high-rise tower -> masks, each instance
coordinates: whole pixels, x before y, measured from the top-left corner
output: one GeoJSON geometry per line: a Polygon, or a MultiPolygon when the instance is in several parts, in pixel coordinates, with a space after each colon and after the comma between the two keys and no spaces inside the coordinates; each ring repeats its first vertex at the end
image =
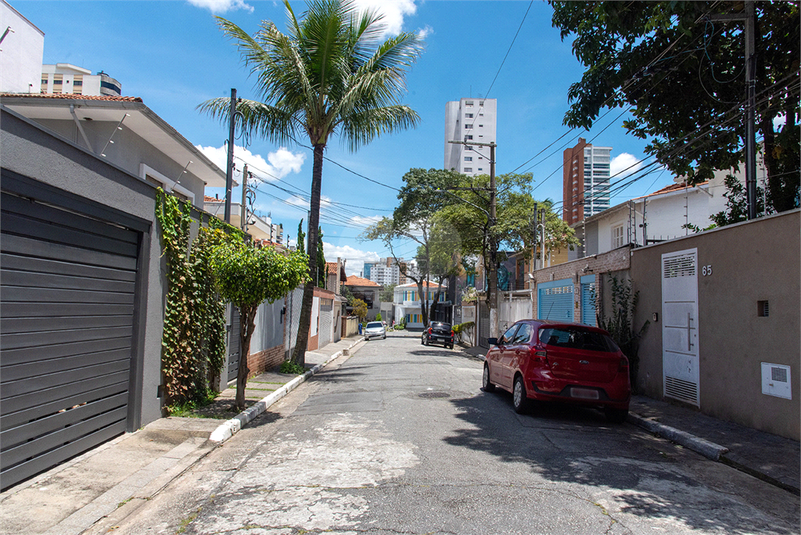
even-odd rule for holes
{"type": "Polygon", "coordinates": [[[451,101],[446,104],[445,127],[444,168],[471,176],[489,174],[490,170],[489,147],[482,147],[451,143],[449,141],[471,141],[481,143],[496,142],[496,117],[497,99],[469,98],[463,98],[458,101],[451,101]]]}
{"type": "Polygon", "coordinates": [[[570,225],[609,208],[610,204],[610,163],[611,147],[598,147],[587,143],[585,139],[579,138],[577,145],[563,152],[563,219],[570,225]]]}

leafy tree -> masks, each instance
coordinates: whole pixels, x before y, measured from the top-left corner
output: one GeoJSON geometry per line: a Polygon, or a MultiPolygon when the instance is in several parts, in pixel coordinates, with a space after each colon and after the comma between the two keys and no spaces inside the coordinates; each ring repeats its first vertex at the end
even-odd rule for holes
{"type": "MultiPolygon", "coordinates": [[[[489,222],[490,202],[488,193],[489,177],[485,175],[474,177],[461,176],[458,188],[451,195],[459,197],[462,202],[454,202],[443,208],[439,216],[448,221],[457,230],[461,240],[461,253],[465,256],[477,256],[483,263],[484,273],[492,273],[500,261],[499,254],[501,247],[510,250],[523,251],[530,255],[536,243],[535,228],[535,214],[538,207],[548,209],[548,214],[545,220],[547,244],[550,248],[571,246],[578,243],[572,229],[551,210],[551,201],[537,202],[531,194],[531,174],[506,174],[496,177],[496,222],[489,222]]],[[[488,279],[488,302],[490,307],[494,306],[493,296],[497,290],[497,280],[488,279]]]]}
{"type": "Polygon", "coordinates": [[[379,294],[379,298],[381,302],[394,302],[394,289],[396,285],[390,285],[385,286],[381,289],[379,294]]]}
{"type": "Polygon", "coordinates": [[[305,254],[305,239],[306,235],[303,231],[303,219],[301,219],[299,223],[297,234],[297,243],[296,248],[298,252],[305,254]]]}
{"type": "MultiPolygon", "coordinates": [[[[727,198],[726,206],[726,210],[717,213],[710,216],[710,220],[717,226],[723,226],[747,220],[748,215],[746,194],[744,185],[732,175],[727,175],[725,179],[725,185],[729,191],[723,195],[727,198]]],[[[764,208],[762,200],[762,189],[757,187],[757,213],[761,212],[764,208]]]]}
{"type": "MultiPolygon", "coordinates": [[[[317,250],[322,172],[325,149],[331,136],[339,133],[353,152],[383,134],[416,126],[420,118],[412,109],[398,102],[404,89],[405,73],[422,53],[422,43],[414,33],[403,33],[381,42],[380,37],[384,27],[376,11],[357,12],[355,4],[347,0],[311,0],[303,19],[297,19],[289,3],[284,0],[288,21],[286,34],[280,32],[273,22],[265,21],[253,37],[230,21],[217,17],[219,26],[237,45],[243,60],[257,80],[257,91],[264,101],[241,99],[236,103],[237,125],[240,130],[257,133],[277,143],[297,142],[298,137],[307,136],[313,150],[313,158],[309,226],[309,251],[317,250]]],[[[317,257],[312,254],[308,267],[310,276],[304,289],[298,335],[293,362],[304,364],[310,322],[317,257]]],[[[200,109],[219,119],[227,121],[231,99],[217,98],[201,104],[200,109]]]]}
{"type": "Polygon", "coordinates": [[[346,285],[342,285],[341,288],[341,295],[345,298],[346,302],[348,305],[352,305],[352,302],[355,297],[354,296],[350,287],[346,285]]]}
{"type": "Polygon", "coordinates": [[[249,371],[247,364],[251,338],[255,328],[255,316],[259,305],[266,300],[271,303],[285,295],[291,290],[308,279],[307,256],[299,251],[283,255],[270,248],[255,248],[251,243],[221,244],[213,253],[213,266],[217,288],[221,296],[240,309],[240,356],[235,405],[240,411],[245,406],[245,389],[249,371]]]}
{"type": "MultiPolygon", "coordinates": [[[[744,159],[743,151],[745,130],[742,108],[746,97],[743,21],[713,21],[715,15],[741,15],[743,2],[681,1],[642,2],[565,2],[551,0],[554,26],[559,28],[563,39],[573,35],[573,53],[587,67],[580,81],[572,85],[567,95],[571,104],[564,121],[567,126],[589,128],[596,122],[603,107],[631,107],[632,118],[623,124],[631,134],[650,141],[645,150],[676,174],[688,176],[691,184],[711,178],[713,170],[736,168],[744,159]]],[[[756,2],[756,132],[761,139],[768,179],[768,205],[780,212],[799,206],[799,106],[798,91],[800,46],[799,2],[756,2]]]]}
{"type": "Polygon", "coordinates": [[[359,317],[360,321],[364,321],[364,319],[367,315],[368,311],[367,303],[361,299],[357,298],[354,298],[351,303],[351,305],[353,308],[352,313],[359,317]]]}
{"type": "Polygon", "coordinates": [[[437,285],[430,307],[430,316],[435,318],[443,288],[443,283],[464,272],[461,261],[461,240],[458,233],[445,218],[435,214],[429,235],[428,248],[422,246],[418,247],[416,260],[418,269],[428,272],[437,285]]]}
{"type": "Polygon", "coordinates": [[[380,240],[386,245],[405,276],[416,283],[421,300],[421,313],[424,326],[428,324],[430,314],[427,300],[423,298],[430,283],[430,249],[431,233],[434,226],[437,212],[451,202],[444,190],[459,182],[460,175],[452,171],[414,168],[403,176],[404,185],[400,190],[398,196],[400,203],[393,213],[391,218],[385,217],[365,230],[360,237],[363,241],[380,240]],[[416,273],[409,269],[395,253],[395,245],[400,240],[410,240],[418,244],[416,273]]]}

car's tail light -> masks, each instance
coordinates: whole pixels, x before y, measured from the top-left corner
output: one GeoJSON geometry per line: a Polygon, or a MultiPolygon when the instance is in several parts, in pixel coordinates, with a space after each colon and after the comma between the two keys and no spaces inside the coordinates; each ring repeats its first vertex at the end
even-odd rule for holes
{"type": "Polygon", "coordinates": [[[432,334],[433,333],[433,329],[431,328],[429,328],[428,331],[429,334],[432,334]]]}
{"type": "Polygon", "coordinates": [[[618,371],[621,372],[628,372],[629,364],[629,362],[625,356],[624,356],[620,358],[618,371]]]}
{"type": "Polygon", "coordinates": [[[539,362],[547,364],[547,351],[543,349],[539,350],[534,350],[533,353],[534,360],[535,362],[539,362]]]}
{"type": "Polygon", "coordinates": [[[451,338],[453,338],[455,335],[454,331],[452,329],[450,333],[451,338]]]}

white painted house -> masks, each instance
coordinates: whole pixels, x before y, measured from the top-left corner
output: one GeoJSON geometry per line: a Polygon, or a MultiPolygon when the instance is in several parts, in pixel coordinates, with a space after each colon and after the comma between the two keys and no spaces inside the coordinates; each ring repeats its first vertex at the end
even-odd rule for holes
{"type": "MultiPolygon", "coordinates": [[[[403,285],[399,285],[394,288],[394,316],[396,323],[404,322],[407,328],[417,328],[421,329],[425,327],[422,317],[421,298],[417,283],[413,282],[403,285]]],[[[429,308],[437,291],[437,285],[433,283],[424,283],[425,298],[428,302],[429,308]]],[[[439,302],[445,302],[447,298],[447,283],[443,283],[439,298],[439,302]]]]}
{"type": "Polygon", "coordinates": [[[569,260],[605,253],[626,245],[643,246],[693,234],[692,226],[702,229],[711,226],[710,216],[726,209],[726,199],[723,194],[728,191],[724,183],[726,172],[719,172],[713,180],[689,187],[683,183],[675,183],[650,194],[624,202],[572,225],[583,244],[569,253],[569,260]]]}

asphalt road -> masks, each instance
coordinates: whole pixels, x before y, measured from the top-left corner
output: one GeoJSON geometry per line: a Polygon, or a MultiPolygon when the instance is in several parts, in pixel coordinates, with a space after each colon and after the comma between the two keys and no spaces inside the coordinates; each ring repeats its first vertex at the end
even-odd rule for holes
{"type": "Polygon", "coordinates": [[[390,332],[386,340],[370,341],[352,357],[340,360],[287,396],[114,529],[113,534],[172,533],[274,535],[306,533],[349,534],[565,534],[798,533],[798,497],[653,436],[629,424],[609,425],[600,412],[564,407],[536,407],[530,415],[514,414],[509,394],[480,391],[482,362],[461,352],[421,345],[417,335],[390,332]]]}

